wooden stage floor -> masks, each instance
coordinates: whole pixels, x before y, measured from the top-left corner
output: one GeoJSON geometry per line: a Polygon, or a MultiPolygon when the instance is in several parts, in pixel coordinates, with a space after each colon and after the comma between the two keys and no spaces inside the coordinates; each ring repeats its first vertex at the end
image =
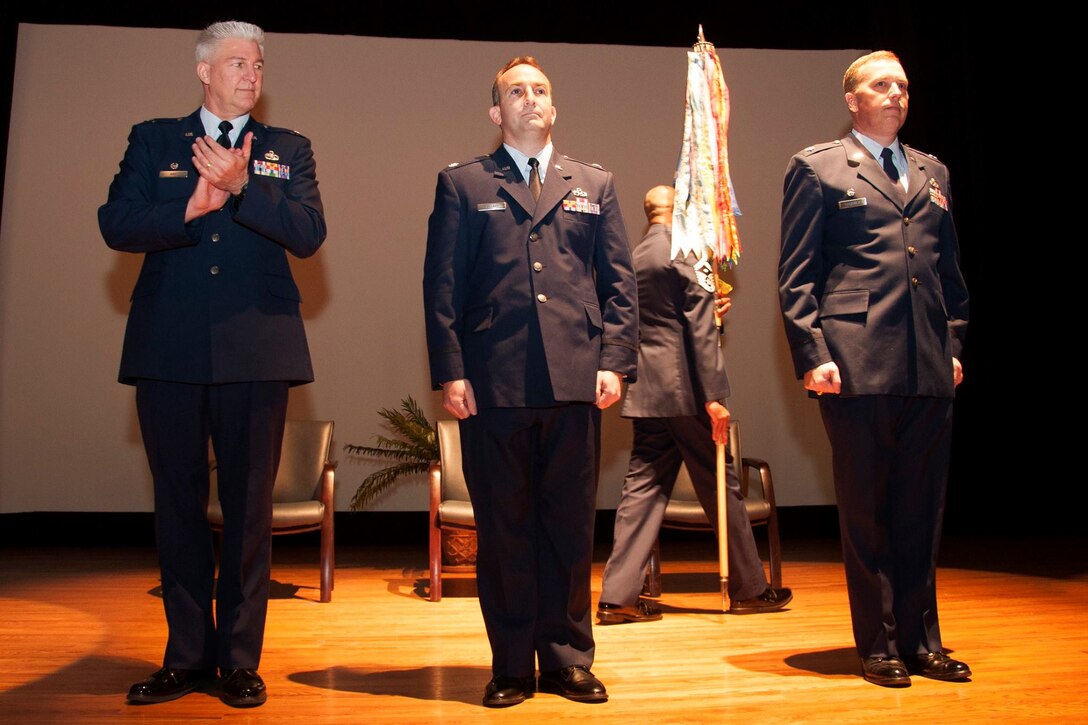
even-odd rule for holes
{"type": "MultiPolygon", "coordinates": [[[[148,706],[126,705],[124,697],[130,683],[158,668],[165,636],[155,556],[151,549],[0,549],[0,723],[97,723],[211,721],[315,723],[547,722],[590,718],[603,723],[769,722],[794,723],[899,721],[976,722],[992,718],[1007,722],[1055,721],[1088,722],[1088,584],[1082,538],[1071,553],[1066,542],[953,541],[946,545],[938,578],[945,645],[970,664],[976,676],[964,684],[915,679],[910,689],[884,689],[862,681],[852,647],[844,581],[835,542],[792,542],[788,547],[783,579],[796,593],[790,608],[774,615],[730,616],[721,613],[713,545],[689,542],[665,543],[663,621],[596,628],[597,654],[594,670],[610,690],[609,703],[580,705],[546,693],[508,710],[487,710],[479,702],[489,674],[489,652],[471,577],[447,576],[445,598],[438,604],[424,600],[426,553],[422,548],[340,549],[333,602],[317,603],[316,549],[275,546],[273,591],[261,671],[270,691],[267,705],[251,710],[230,709],[208,693],[194,693],[173,702],[148,706]]],[[[600,549],[594,567],[594,604],[607,549],[600,549]]]]}

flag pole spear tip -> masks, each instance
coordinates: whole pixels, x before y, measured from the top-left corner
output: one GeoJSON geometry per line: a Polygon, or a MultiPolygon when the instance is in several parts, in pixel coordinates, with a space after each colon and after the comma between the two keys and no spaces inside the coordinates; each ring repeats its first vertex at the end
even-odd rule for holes
{"type": "Polygon", "coordinates": [[[697,43],[705,43],[705,38],[702,24],[700,23],[698,26],[698,34],[697,43]]]}

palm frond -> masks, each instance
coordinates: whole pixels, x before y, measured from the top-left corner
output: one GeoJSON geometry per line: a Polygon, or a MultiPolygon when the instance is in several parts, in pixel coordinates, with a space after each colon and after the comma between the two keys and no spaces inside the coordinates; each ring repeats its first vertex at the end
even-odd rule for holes
{"type": "Polygon", "coordinates": [[[429,467],[429,463],[409,462],[411,463],[402,463],[381,469],[371,474],[361,483],[353,497],[350,505],[353,510],[363,508],[404,475],[408,475],[425,473],[429,467]]]}
{"type": "Polygon", "coordinates": [[[436,431],[417,402],[410,395],[401,401],[400,409],[381,408],[377,413],[398,438],[392,438],[379,434],[374,436],[374,446],[344,444],[344,451],[350,455],[397,461],[401,462],[371,473],[359,486],[351,502],[351,509],[363,508],[403,476],[426,473],[431,463],[439,458],[436,431]]]}

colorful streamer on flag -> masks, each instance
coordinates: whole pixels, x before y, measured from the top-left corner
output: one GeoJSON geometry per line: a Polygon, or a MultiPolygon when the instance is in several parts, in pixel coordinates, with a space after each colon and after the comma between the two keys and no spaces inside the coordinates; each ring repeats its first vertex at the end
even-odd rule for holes
{"type": "Polygon", "coordinates": [[[702,39],[700,28],[700,40],[688,54],[687,94],[685,108],[684,137],[676,174],[672,237],[672,258],[694,254],[697,259],[712,258],[720,290],[727,294],[729,286],[721,281],[722,274],[739,262],[741,248],[735,217],[740,214],[729,174],[727,139],[730,109],[729,94],[719,60],[713,46],[702,39]]]}

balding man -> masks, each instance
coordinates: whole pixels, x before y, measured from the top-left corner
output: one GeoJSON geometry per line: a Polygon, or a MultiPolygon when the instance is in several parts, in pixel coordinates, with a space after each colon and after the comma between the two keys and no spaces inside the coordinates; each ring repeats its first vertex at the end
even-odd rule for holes
{"type": "Polygon", "coordinates": [[[937,609],[935,567],[949,465],[954,390],[964,377],[960,359],[968,318],[968,295],[958,262],[958,241],[952,217],[948,169],[937,159],[900,143],[897,135],[908,114],[908,79],[897,57],[886,50],[861,57],[847,68],[842,85],[854,130],[842,139],[810,147],[791,158],[785,178],[779,284],[781,306],[796,373],[812,396],[816,395],[832,449],[834,478],[854,637],[865,679],[881,686],[908,687],[912,673],[940,680],[964,680],[972,674],[969,667],[943,652],[937,609]]]}
{"type": "MultiPolygon", "coordinates": [[[[716,442],[728,443],[729,410],[724,405],[730,389],[714,317],[715,295],[709,264],[692,256],[671,259],[671,228],[674,188],[660,185],[647,192],[644,205],[650,227],[633,254],[638,285],[640,342],[638,358],[639,380],[628,387],[621,414],[633,419],[634,437],[630,462],[616,516],[614,546],[605,570],[597,616],[602,623],[643,622],[661,619],[661,613],[651,602],[640,597],[646,568],[682,461],[686,464],[698,497],[711,523],[717,524],[716,467],[716,442]]],[[[737,614],[768,612],[781,609],[793,598],[789,588],[769,588],[759,557],[733,465],[727,466],[727,512],[730,612],[737,614]]]]}

